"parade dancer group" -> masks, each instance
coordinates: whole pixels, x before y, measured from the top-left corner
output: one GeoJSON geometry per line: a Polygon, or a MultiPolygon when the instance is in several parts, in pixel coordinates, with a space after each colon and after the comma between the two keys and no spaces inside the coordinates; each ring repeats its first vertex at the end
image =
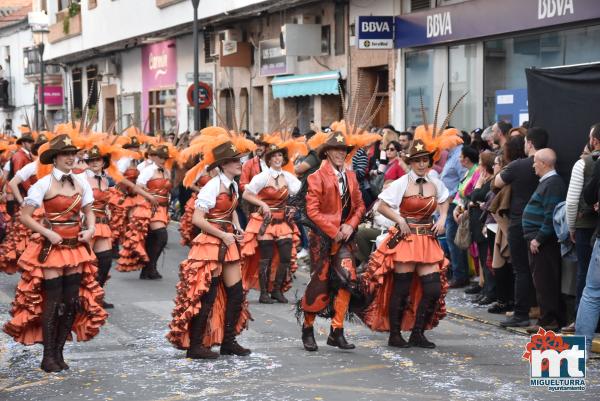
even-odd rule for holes
{"type": "Polygon", "coordinates": [[[7,273],[21,272],[6,332],[23,345],[42,343],[44,351],[41,368],[48,373],[69,369],[63,358],[64,343],[73,336],[83,342],[96,336],[108,317],[105,290],[115,248],[119,252],[116,269],[120,272],[140,271],[140,279],[159,280],[158,261],[168,241],[169,209],[174,163],[190,166],[182,183],[195,191],[181,219],[182,244],[190,247],[188,256],[181,264],[167,340],[192,359],[214,359],[221,355],[249,356],[251,350],[237,343],[237,338],[250,321],[249,289],[259,290],[258,303],[289,303],[285,293],[291,288],[300,242],[297,214],[309,232],[311,277],[303,295],[295,304],[305,350],[318,351],[313,328],[317,315],[332,320],[327,344],[342,349],[356,348],[344,335],[344,320],[351,316],[361,319],[372,331],[389,331],[389,346],[435,348],[423,333],[445,316],[446,271],[447,263],[436,236],[442,234],[448,208],[448,191],[430,170],[441,151],[462,142],[456,130],[420,125],[406,159],[411,171],[391,184],[379,196],[379,212],[395,223],[369,260],[363,273],[356,272],[354,235],[366,212],[355,172],[346,167],[356,151],[381,139],[365,131],[366,120],[348,119],[333,124],[329,133],[319,132],[307,144],[284,130],[263,135],[255,142],[232,130],[212,126],[203,130],[182,150],[131,127],[121,135],[83,132],[71,125],[58,125],[54,132],[38,133],[25,130],[18,142],[0,140],[0,151],[11,173],[0,175],[0,213],[7,228],[1,245],[0,269],[7,273]],[[293,173],[293,161],[306,154],[311,147],[323,163],[303,184],[293,173]],[[238,214],[240,201],[248,212],[248,223],[243,229],[238,214]],[[406,342],[400,332],[411,330],[410,338],[406,342]],[[255,157],[240,161],[253,151],[255,157]],[[85,166],[77,175],[75,166],[85,166]]]}

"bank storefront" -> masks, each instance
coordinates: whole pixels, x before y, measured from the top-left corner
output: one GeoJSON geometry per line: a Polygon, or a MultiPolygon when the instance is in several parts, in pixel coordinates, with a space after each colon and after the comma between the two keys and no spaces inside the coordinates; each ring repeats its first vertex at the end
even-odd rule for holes
{"type": "Polygon", "coordinates": [[[516,126],[528,119],[525,67],[547,68],[600,61],[600,3],[596,0],[473,0],[449,6],[403,15],[396,19],[396,47],[402,49],[399,76],[403,77],[398,89],[403,100],[402,124],[407,127],[421,123],[419,103],[421,92],[430,116],[438,95],[442,89],[441,110],[446,111],[465,92],[469,92],[464,102],[454,115],[452,125],[465,130],[486,126],[498,119],[510,120],[516,126]]]}

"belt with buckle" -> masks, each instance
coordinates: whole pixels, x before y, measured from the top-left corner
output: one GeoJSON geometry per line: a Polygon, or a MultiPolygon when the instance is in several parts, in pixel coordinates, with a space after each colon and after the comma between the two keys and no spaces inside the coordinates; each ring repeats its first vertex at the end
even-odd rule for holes
{"type": "Polygon", "coordinates": [[[409,227],[412,234],[421,235],[434,236],[434,234],[431,228],[431,225],[427,224],[428,225],[419,225],[409,224],[409,227]]]}
{"type": "Polygon", "coordinates": [[[96,223],[99,224],[109,224],[109,219],[106,217],[96,217],[96,223]]]}

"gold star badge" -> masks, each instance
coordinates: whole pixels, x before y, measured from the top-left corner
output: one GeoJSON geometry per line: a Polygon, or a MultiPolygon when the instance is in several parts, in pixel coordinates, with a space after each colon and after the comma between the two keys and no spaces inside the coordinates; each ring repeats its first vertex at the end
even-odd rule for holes
{"type": "Polygon", "coordinates": [[[71,139],[68,137],[64,139],[64,144],[68,146],[72,144],[71,139]]]}
{"type": "Polygon", "coordinates": [[[344,137],[342,135],[338,135],[336,138],[337,142],[343,143],[344,141],[344,137]]]}
{"type": "Polygon", "coordinates": [[[236,149],[235,145],[232,144],[231,146],[231,150],[234,152],[237,152],[237,147],[236,149]]]}
{"type": "Polygon", "coordinates": [[[419,143],[416,146],[415,144],[415,149],[418,151],[422,151],[423,149],[423,144],[419,143]]]}

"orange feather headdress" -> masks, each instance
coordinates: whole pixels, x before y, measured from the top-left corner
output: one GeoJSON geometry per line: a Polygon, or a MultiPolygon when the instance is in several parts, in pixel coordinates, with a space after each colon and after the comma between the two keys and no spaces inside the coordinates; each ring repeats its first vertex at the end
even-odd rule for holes
{"type": "Polygon", "coordinates": [[[284,154],[285,164],[281,167],[285,170],[293,174],[294,172],[294,160],[299,156],[305,156],[308,152],[308,148],[304,139],[297,139],[292,137],[290,133],[285,131],[283,132],[277,132],[263,136],[262,140],[267,144],[267,148],[265,152],[265,161],[269,164],[270,155],[271,155],[279,151],[284,154]]]}

